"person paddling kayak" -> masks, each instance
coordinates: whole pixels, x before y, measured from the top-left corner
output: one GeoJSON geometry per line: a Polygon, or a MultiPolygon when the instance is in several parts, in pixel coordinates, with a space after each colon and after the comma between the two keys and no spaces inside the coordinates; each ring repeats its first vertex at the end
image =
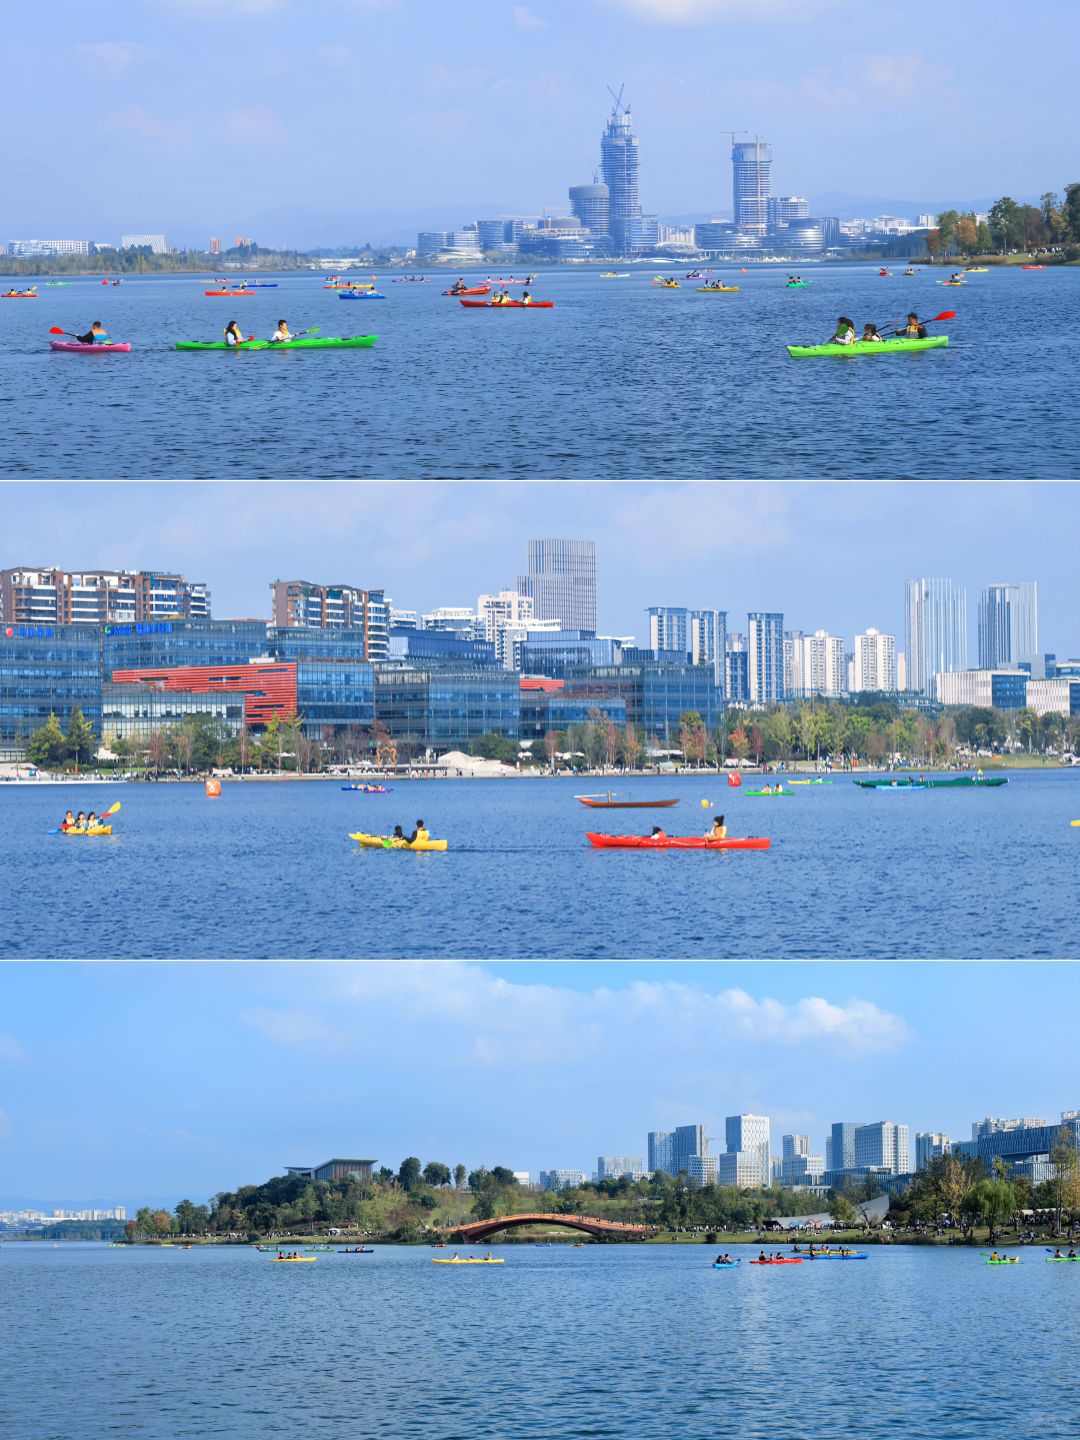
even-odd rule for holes
{"type": "Polygon", "coordinates": [[[864,328],[860,343],[869,343],[882,342],[882,337],[878,332],[875,326],[872,322],[867,322],[864,326],[864,328]]]}
{"type": "Polygon", "coordinates": [[[245,338],[239,329],[238,324],[234,319],[226,325],[224,332],[224,337],[225,343],[228,348],[233,348],[244,343],[245,338]]]}
{"type": "Polygon", "coordinates": [[[104,344],[107,340],[107,333],[99,320],[95,320],[89,330],[83,334],[76,334],[75,338],[79,344],[87,345],[104,344]]]}
{"type": "Polygon", "coordinates": [[[74,828],[76,823],[73,813],[69,808],[66,813],[64,819],[59,828],[61,832],[74,828]]]}
{"type": "Polygon", "coordinates": [[[727,835],[726,826],[724,822],[724,816],[720,815],[714,819],[713,825],[710,831],[706,833],[705,838],[711,840],[721,840],[725,839],[727,835]]]}
{"type": "Polygon", "coordinates": [[[909,312],[906,323],[897,333],[899,337],[908,338],[926,339],[928,333],[925,326],[920,322],[916,312],[909,312]]]}
{"type": "Polygon", "coordinates": [[[835,331],[825,344],[850,345],[855,342],[855,331],[854,322],[847,317],[842,316],[838,319],[835,331]]]}
{"type": "Polygon", "coordinates": [[[418,819],[413,833],[406,838],[406,843],[412,845],[419,841],[424,843],[431,838],[429,832],[426,828],[422,819],[418,819]]]}
{"type": "Polygon", "coordinates": [[[271,338],[270,344],[281,344],[288,343],[293,337],[290,331],[286,320],[282,319],[277,322],[277,326],[271,338]]]}

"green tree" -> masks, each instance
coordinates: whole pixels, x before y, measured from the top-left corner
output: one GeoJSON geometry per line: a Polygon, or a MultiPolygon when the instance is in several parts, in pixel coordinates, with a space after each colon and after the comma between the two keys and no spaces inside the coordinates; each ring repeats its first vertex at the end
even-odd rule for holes
{"type": "Polygon", "coordinates": [[[421,1181],[422,1170],[419,1158],[415,1157],[408,1157],[401,1162],[398,1173],[398,1179],[402,1189],[408,1193],[418,1188],[421,1181]]]}
{"type": "Polygon", "coordinates": [[[453,1172],[455,1187],[459,1189],[463,1188],[467,1175],[467,1167],[463,1164],[459,1163],[455,1165],[453,1172]]]}
{"type": "Polygon", "coordinates": [[[998,1232],[1014,1214],[1016,1207],[1016,1197],[1012,1185],[1004,1178],[978,1180],[965,1198],[964,1205],[976,1217],[988,1226],[989,1234],[989,1244],[994,1245],[998,1232]]]}
{"type": "Polygon", "coordinates": [[[439,1162],[432,1161],[425,1165],[423,1171],[423,1178],[425,1183],[431,1186],[446,1186],[450,1184],[451,1174],[449,1167],[439,1162]]]}
{"type": "Polygon", "coordinates": [[[1064,198],[1061,210],[1061,216],[1062,238],[1074,244],[1080,244],[1080,183],[1073,183],[1065,186],[1064,198]]]}
{"type": "Polygon", "coordinates": [[[990,209],[988,221],[992,236],[996,245],[1003,251],[1013,248],[1021,241],[1020,207],[1009,197],[1001,197],[990,209]]]}
{"type": "Polygon", "coordinates": [[[849,1228],[856,1224],[857,1218],[855,1207],[845,1194],[838,1192],[833,1197],[829,1205],[829,1211],[835,1224],[840,1227],[849,1228]]]}
{"type": "Polygon", "coordinates": [[[1056,1133],[1051,1154],[1052,1170],[1051,1189],[1055,1214],[1055,1231],[1060,1232],[1063,1214],[1069,1214],[1069,1229],[1071,1233],[1076,1211],[1080,1208],[1080,1156],[1074,1134],[1068,1126],[1062,1126],[1056,1133]]]}
{"type": "Polygon", "coordinates": [[[471,741],[469,748],[471,754],[485,759],[499,761],[506,764],[515,764],[518,757],[518,743],[500,732],[488,732],[471,741]]]}
{"type": "Polygon", "coordinates": [[[77,764],[90,762],[95,746],[95,737],[93,729],[86,720],[80,707],[74,706],[69,714],[66,740],[68,755],[75,760],[77,764]]]}
{"type": "Polygon", "coordinates": [[[478,1220],[487,1220],[495,1217],[497,1205],[495,1193],[489,1190],[482,1190],[477,1196],[473,1208],[473,1217],[478,1220]]]}
{"type": "Polygon", "coordinates": [[[506,1167],[498,1166],[494,1166],[491,1172],[491,1178],[494,1183],[504,1187],[517,1186],[517,1181],[512,1170],[506,1167]]]}
{"type": "Polygon", "coordinates": [[[953,249],[956,239],[956,228],[959,221],[959,213],[953,209],[942,212],[937,218],[937,228],[943,252],[946,256],[953,249]]]}
{"type": "Polygon", "coordinates": [[[54,768],[62,764],[67,755],[67,744],[56,715],[51,712],[48,721],[31,735],[27,748],[27,757],[30,763],[41,768],[54,768]]]}

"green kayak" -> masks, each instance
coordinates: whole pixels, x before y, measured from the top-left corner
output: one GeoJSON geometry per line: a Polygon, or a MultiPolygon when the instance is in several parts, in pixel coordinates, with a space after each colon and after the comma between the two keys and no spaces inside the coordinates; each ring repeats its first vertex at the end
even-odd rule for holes
{"type": "Polygon", "coordinates": [[[793,795],[793,791],[786,790],[782,791],[748,790],[743,793],[749,797],[786,798],[793,795]]]}
{"type": "Polygon", "coordinates": [[[856,341],[850,345],[826,344],[810,346],[787,346],[788,353],[793,357],[840,356],[856,354],[872,354],[893,353],[899,351],[919,351],[934,348],[943,348],[948,346],[948,335],[923,338],[895,338],[877,342],[856,341]]]}
{"type": "Polygon", "coordinates": [[[274,344],[267,340],[247,341],[238,346],[229,347],[223,342],[176,342],[175,348],[179,351],[223,351],[227,349],[259,350],[312,349],[368,348],[374,346],[378,337],[373,335],[337,338],[317,336],[303,337],[284,343],[274,344]]]}

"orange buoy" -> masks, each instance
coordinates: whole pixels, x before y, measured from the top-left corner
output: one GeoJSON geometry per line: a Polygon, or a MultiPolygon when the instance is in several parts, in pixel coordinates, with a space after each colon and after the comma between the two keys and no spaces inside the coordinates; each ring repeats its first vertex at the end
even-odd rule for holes
{"type": "Polygon", "coordinates": [[[218,798],[221,794],[221,782],[217,779],[208,779],[205,783],[205,790],[207,798],[218,798]]]}
{"type": "Polygon", "coordinates": [[[727,781],[728,785],[732,787],[737,787],[741,786],[741,776],[736,772],[728,774],[727,781]]]}

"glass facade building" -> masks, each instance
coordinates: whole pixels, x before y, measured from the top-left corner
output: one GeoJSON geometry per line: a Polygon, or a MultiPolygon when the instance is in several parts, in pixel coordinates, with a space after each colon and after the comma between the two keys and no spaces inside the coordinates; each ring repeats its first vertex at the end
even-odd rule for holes
{"type": "Polygon", "coordinates": [[[617,665],[620,658],[618,643],[609,637],[598,637],[592,632],[565,630],[548,633],[530,633],[527,638],[514,646],[521,674],[537,675],[563,680],[572,671],[580,667],[617,665]]]}
{"type": "Polygon", "coordinates": [[[769,220],[768,207],[771,184],[771,147],[756,137],[754,141],[732,143],[733,211],[735,225],[741,231],[758,236],[766,234],[769,220]]]}
{"type": "Polygon", "coordinates": [[[678,741],[682,713],[698,711],[707,729],[714,729],[724,709],[724,697],[709,667],[680,664],[646,664],[585,667],[567,672],[566,693],[581,696],[621,697],[625,701],[627,720],[642,729],[647,737],[670,743],[678,741]]]}
{"type": "Polygon", "coordinates": [[[916,578],[905,582],[905,645],[907,660],[907,689],[931,695],[934,676],[941,673],[961,671],[968,669],[967,622],[967,601],[965,588],[948,579],[916,578]]]}
{"type": "Polygon", "coordinates": [[[542,739],[548,731],[564,731],[571,726],[592,723],[598,713],[609,719],[620,729],[625,727],[627,720],[626,704],[622,697],[577,696],[523,688],[520,698],[519,738],[524,742],[542,739]]]}
{"type": "Polygon", "coordinates": [[[528,574],[517,578],[518,594],[531,596],[535,618],[542,620],[558,619],[566,630],[595,632],[597,624],[596,559],[594,541],[559,539],[529,540],[528,549],[528,574]]]}
{"type": "Polygon", "coordinates": [[[73,707],[78,706],[96,733],[100,733],[101,714],[100,630],[98,626],[5,624],[0,629],[0,749],[21,754],[32,733],[48,722],[50,714],[55,714],[63,727],[73,707]]]}
{"type": "Polygon", "coordinates": [[[610,195],[609,188],[604,182],[572,186],[569,189],[569,197],[572,213],[593,237],[610,236],[610,195]]]}
{"type": "Polygon", "coordinates": [[[493,642],[465,637],[451,630],[405,629],[391,631],[389,646],[389,659],[407,664],[431,667],[448,665],[454,667],[482,668],[495,667],[497,663],[496,647],[493,642]]]}
{"type": "Polygon", "coordinates": [[[978,607],[978,663],[980,668],[994,669],[1031,661],[1038,654],[1037,613],[1037,588],[1034,580],[992,584],[980,592],[978,607]]]}
{"type": "Polygon", "coordinates": [[[398,745],[418,754],[429,748],[436,751],[467,748],[469,742],[486,733],[498,733],[517,739],[520,721],[520,697],[518,675],[498,669],[375,668],[375,712],[377,721],[398,745]]]}
{"type": "Polygon", "coordinates": [[[218,721],[235,734],[244,722],[245,695],[237,692],[201,692],[178,690],[164,690],[148,684],[115,684],[108,682],[101,688],[102,706],[101,733],[103,740],[134,738],[144,740],[157,730],[177,726],[190,717],[207,718],[218,721]]]}
{"type": "Polygon", "coordinates": [[[617,253],[629,255],[644,247],[642,240],[642,212],[639,198],[638,179],[639,165],[638,140],[632,131],[630,111],[616,101],[601,141],[601,173],[609,194],[609,229],[617,253]]]}

